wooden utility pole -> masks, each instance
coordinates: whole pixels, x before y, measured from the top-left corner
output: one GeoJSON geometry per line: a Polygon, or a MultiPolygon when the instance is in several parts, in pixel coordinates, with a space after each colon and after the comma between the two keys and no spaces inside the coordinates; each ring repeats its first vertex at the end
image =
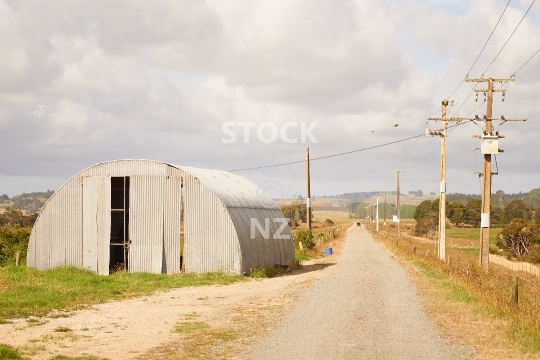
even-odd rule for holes
{"type": "Polygon", "coordinates": [[[386,221],[387,215],[386,211],[387,203],[387,196],[388,192],[381,192],[381,194],[384,194],[384,200],[383,217],[383,224],[384,228],[383,231],[386,232],[386,221]]]}
{"type": "Polygon", "coordinates": [[[368,220],[367,222],[368,218],[368,213],[369,205],[366,205],[365,207],[365,211],[366,217],[365,215],[366,221],[366,226],[367,228],[368,220]]]}
{"type": "Polygon", "coordinates": [[[438,238],[437,247],[439,260],[445,261],[445,242],[446,208],[446,135],[447,121],[446,117],[447,113],[447,107],[449,103],[447,99],[443,99],[442,104],[442,116],[440,120],[442,120],[442,129],[434,131],[428,130],[427,134],[432,136],[437,135],[441,137],[441,152],[440,175],[440,193],[438,233],[438,238]]]}
{"type": "MultiPolygon", "coordinates": [[[[482,198],[481,232],[480,235],[480,254],[479,259],[482,266],[486,272],[489,268],[489,223],[491,188],[492,173],[491,170],[491,154],[496,154],[503,151],[498,149],[498,139],[504,137],[499,135],[498,131],[493,134],[492,121],[501,121],[501,124],[507,121],[527,121],[527,119],[519,118],[506,118],[503,116],[496,118],[492,118],[493,92],[502,92],[504,100],[505,89],[493,89],[493,82],[502,82],[515,81],[513,76],[509,79],[502,79],[484,78],[483,76],[478,79],[473,79],[465,78],[465,82],[488,82],[488,89],[475,89],[475,93],[483,92],[486,96],[486,114],[482,119],[477,115],[474,117],[458,117],[446,118],[446,106],[443,99],[443,118],[428,118],[428,120],[443,121],[443,129],[435,131],[430,130],[426,130],[426,135],[440,135],[443,139],[443,147],[446,147],[446,122],[451,121],[460,122],[464,120],[468,120],[474,122],[485,121],[485,129],[482,136],[474,136],[482,139],[482,149],[477,149],[484,154],[484,165],[483,172],[479,175],[483,177],[482,198]]],[[[441,149],[441,205],[445,205],[446,199],[442,202],[443,190],[445,198],[446,186],[445,176],[446,174],[446,164],[443,169],[443,161],[446,162],[446,151],[441,149]],[[443,171],[444,169],[444,190],[443,187],[443,171]]],[[[444,244],[439,237],[439,258],[444,259],[444,244]]],[[[441,218],[439,218],[439,225],[441,230],[441,218]]],[[[440,207],[440,211],[445,217],[445,212],[442,212],[440,207]]]]}
{"type": "Polygon", "coordinates": [[[309,230],[311,231],[312,229],[311,207],[310,190],[310,162],[309,151],[309,147],[307,147],[306,150],[306,171],[307,191],[306,195],[307,215],[307,225],[309,230]]]}
{"type": "Polygon", "coordinates": [[[383,225],[384,223],[385,230],[386,232],[386,215],[387,199],[387,193],[385,193],[384,202],[384,212],[383,210],[384,215],[382,216],[384,216],[384,220],[383,225]]]}
{"type": "Polygon", "coordinates": [[[486,273],[489,269],[489,238],[491,191],[492,184],[491,159],[491,155],[499,153],[498,144],[499,137],[498,130],[494,136],[492,122],[494,120],[507,121],[511,120],[516,121],[526,121],[526,119],[507,119],[503,116],[499,119],[492,119],[493,95],[494,92],[502,92],[504,102],[505,89],[500,89],[494,90],[493,85],[494,82],[501,82],[515,81],[514,75],[509,79],[505,79],[483,78],[483,76],[478,79],[472,79],[466,78],[465,82],[487,82],[487,89],[475,89],[475,93],[483,92],[486,98],[486,115],[484,116],[485,128],[482,138],[482,146],[481,151],[484,155],[483,169],[482,174],[482,197],[481,220],[480,245],[480,251],[479,260],[482,267],[486,273]],[[497,139],[496,145],[496,149],[484,146],[486,141],[494,141],[491,139],[497,139]]]}
{"type": "MultiPolygon", "coordinates": [[[[491,164],[491,154],[484,154],[483,171],[482,196],[481,222],[480,247],[480,252],[479,259],[483,269],[488,272],[489,268],[489,241],[490,211],[492,179],[491,164]]],[[[493,78],[488,78],[487,100],[486,109],[485,134],[492,134],[492,121],[487,119],[492,119],[493,93],[493,78]]]]}
{"type": "Polygon", "coordinates": [[[376,209],[376,231],[379,232],[379,200],[377,196],[376,209]]]}
{"type": "Polygon", "coordinates": [[[396,203],[397,211],[397,243],[399,246],[400,232],[400,173],[405,172],[404,170],[399,170],[395,171],[397,178],[397,199],[396,203]]]}

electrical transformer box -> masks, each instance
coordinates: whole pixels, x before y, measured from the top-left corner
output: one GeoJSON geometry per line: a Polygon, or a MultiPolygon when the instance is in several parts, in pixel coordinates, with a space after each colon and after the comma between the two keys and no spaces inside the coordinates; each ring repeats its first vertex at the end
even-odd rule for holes
{"type": "Polygon", "coordinates": [[[498,154],[499,152],[498,144],[499,136],[485,135],[481,137],[481,153],[484,154],[498,154]]]}

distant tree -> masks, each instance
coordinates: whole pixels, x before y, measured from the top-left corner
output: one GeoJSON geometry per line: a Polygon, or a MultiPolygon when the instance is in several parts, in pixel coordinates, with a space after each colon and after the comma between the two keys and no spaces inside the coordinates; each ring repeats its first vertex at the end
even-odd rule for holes
{"type": "Polygon", "coordinates": [[[459,202],[451,202],[447,207],[447,217],[451,222],[457,226],[464,223],[465,211],[465,205],[459,202]]]}
{"type": "Polygon", "coordinates": [[[426,217],[435,217],[435,219],[438,215],[438,208],[437,206],[437,211],[435,213],[433,206],[433,202],[429,200],[424,200],[417,206],[413,215],[413,218],[418,221],[419,220],[426,217]]]}
{"type": "Polygon", "coordinates": [[[464,219],[464,223],[474,227],[479,227],[480,223],[481,215],[481,200],[471,199],[465,207],[464,219]]]}
{"type": "Polygon", "coordinates": [[[534,208],[536,208],[540,207],[540,188],[537,188],[532,190],[524,197],[523,201],[528,205],[534,208]]]}
{"type": "Polygon", "coordinates": [[[416,206],[414,205],[409,204],[405,204],[400,206],[400,217],[403,219],[413,219],[416,210],[416,206]]]}
{"type": "Polygon", "coordinates": [[[291,220],[298,222],[302,221],[303,222],[307,222],[307,204],[297,201],[289,205],[280,206],[285,217],[291,220]]]}
{"type": "Polygon", "coordinates": [[[383,203],[379,203],[379,218],[382,219],[386,213],[386,219],[391,219],[394,213],[393,207],[392,204],[388,203],[386,205],[386,212],[385,211],[385,204],[383,203]]]}
{"type": "Polygon", "coordinates": [[[501,208],[492,206],[491,208],[490,215],[490,226],[493,227],[504,227],[506,224],[504,218],[504,210],[501,208]]]}
{"type": "Polygon", "coordinates": [[[446,199],[450,202],[460,202],[465,205],[472,199],[476,199],[480,200],[481,199],[481,195],[471,194],[454,193],[450,194],[447,194],[446,199]]]}
{"type": "Polygon", "coordinates": [[[430,192],[430,195],[436,195],[436,193],[434,192],[430,192]]]}
{"type": "Polygon", "coordinates": [[[491,199],[491,204],[493,207],[502,208],[504,207],[504,195],[505,197],[504,191],[500,190],[499,190],[494,194],[492,194],[491,199]]]}
{"type": "Polygon", "coordinates": [[[504,209],[504,220],[506,224],[510,224],[513,219],[522,219],[525,221],[532,221],[533,210],[531,207],[521,200],[514,200],[507,205],[504,209]]]}
{"type": "Polygon", "coordinates": [[[8,207],[3,214],[0,214],[0,226],[12,226],[16,225],[20,227],[32,227],[34,223],[37,218],[37,214],[28,215],[24,215],[21,210],[15,209],[8,207]]]}
{"type": "Polygon", "coordinates": [[[356,210],[355,212],[358,218],[362,219],[366,218],[366,206],[368,206],[368,204],[366,203],[360,203],[356,206],[356,210]]]}

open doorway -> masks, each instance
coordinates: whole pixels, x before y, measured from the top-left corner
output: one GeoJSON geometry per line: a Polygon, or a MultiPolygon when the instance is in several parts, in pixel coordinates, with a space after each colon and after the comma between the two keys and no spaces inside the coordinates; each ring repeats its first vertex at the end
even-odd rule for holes
{"type": "Polygon", "coordinates": [[[129,177],[111,177],[111,210],[110,255],[110,259],[109,268],[111,273],[120,270],[128,270],[128,254],[130,242],[129,237],[129,177]]]}

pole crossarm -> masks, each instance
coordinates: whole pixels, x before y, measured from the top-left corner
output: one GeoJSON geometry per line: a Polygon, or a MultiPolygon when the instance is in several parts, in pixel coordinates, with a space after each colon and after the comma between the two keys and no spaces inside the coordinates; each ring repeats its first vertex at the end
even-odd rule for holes
{"type": "MultiPolygon", "coordinates": [[[[489,91],[489,89],[474,89],[474,92],[477,93],[485,93],[489,91]]],[[[494,92],[498,92],[505,93],[506,91],[506,89],[495,89],[491,91],[494,92]]]]}
{"type": "Polygon", "coordinates": [[[428,120],[435,121],[449,121],[458,122],[466,120],[471,121],[522,121],[524,122],[529,120],[526,118],[507,118],[503,116],[499,118],[487,118],[486,116],[482,117],[476,116],[474,117],[453,117],[444,119],[442,118],[437,118],[429,117],[428,120]]]}
{"type": "MultiPolygon", "coordinates": [[[[465,82],[488,82],[490,81],[490,78],[486,78],[482,77],[476,79],[468,78],[468,76],[465,77],[465,82]]],[[[509,78],[505,78],[499,79],[495,78],[491,79],[492,82],[515,82],[515,76],[513,76],[509,78]]]]}

